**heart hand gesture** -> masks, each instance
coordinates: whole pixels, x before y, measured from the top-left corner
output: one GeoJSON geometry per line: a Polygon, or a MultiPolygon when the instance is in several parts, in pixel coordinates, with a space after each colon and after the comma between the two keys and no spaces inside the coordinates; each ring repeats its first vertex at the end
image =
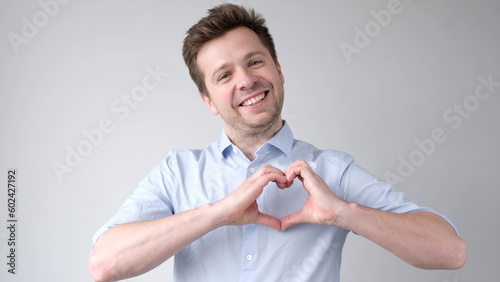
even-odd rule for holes
{"type": "Polygon", "coordinates": [[[284,172],[267,164],[261,168],[253,175],[245,181],[226,197],[218,202],[223,214],[223,219],[224,225],[240,225],[256,223],[265,225],[279,231],[284,230],[298,223],[307,223],[331,225],[338,225],[339,218],[342,209],[347,203],[337,197],[330,189],[321,177],[315,173],[309,165],[304,161],[297,161],[288,167],[284,172]],[[265,186],[270,182],[275,182],[279,189],[284,189],[289,188],[292,184],[296,177],[303,183],[303,187],[309,194],[302,209],[297,212],[284,217],[281,221],[274,217],[260,212],[256,200],[262,193],[265,186]]]}
{"type": "Polygon", "coordinates": [[[225,225],[242,225],[255,223],[265,225],[275,229],[281,232],[281,223],[279,219],[260,212],[256,200],[262,193],[265,186],[270,182],[275,182],[278,187],[282,189],[290,187],[284,173],[280,170],[270,165],[266,165],[262,167],[253,175],[241,184],[231,193],[219,202],[218,203],[221,207],[222,212],[225,225]]]}
{"type": "Polygon", "coordinates": [[[308,223],[328,225],[339,225],[339,221],[342,209],[347,203],[336,196],[320,176],[316,174],[308,164],[304,161],[297,161],[288,167],[284,172],[288,181],[290,186],[296,177],[302,182],[304,189],[308,192],[308,196],[301,210],[285,217],[281,221],[282,231],[298,223],[308,223]]]}

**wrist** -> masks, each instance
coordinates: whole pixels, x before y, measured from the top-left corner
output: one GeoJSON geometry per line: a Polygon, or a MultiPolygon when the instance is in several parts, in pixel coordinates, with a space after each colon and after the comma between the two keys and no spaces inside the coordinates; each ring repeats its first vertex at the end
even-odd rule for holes
{"type": "Polygon", "coordinates": [[[204,214],[209,217],[215,227],[216,228],[221,227],[227,225],[229,225],[231,222],[228,215],[227,214],[227,207],[224,207],[223,203],[220,202],[222,201],[218,201],[214,203],[209,203],[204,205],[200,207],[200,211],[204,214]]]}
{"type": "Polygon", "coordinates": [[[207,203],[195,209],[199,215],[201,217],[202,217],[204,222],[211,226],[210,229],[215,229],[225,225],[225,224],[221,215],[222,210],[221,210],[220,206],[216,203],[207,203]]]}
{"type": "Polygon", "coordinates": [[[345,229],[351,230],[352,226],[352,224],[356,219],[356,215],[359,211],[360,205],[359,205],[355,203],[343,202],[341,210],[340,208],[334,225],[338,226],[345,229]]]}

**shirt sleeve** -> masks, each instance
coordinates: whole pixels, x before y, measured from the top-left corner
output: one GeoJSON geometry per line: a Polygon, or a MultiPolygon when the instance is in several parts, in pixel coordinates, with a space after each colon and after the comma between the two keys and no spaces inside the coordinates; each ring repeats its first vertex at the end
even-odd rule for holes
{"type": "Polygon", "coordinates": [[[173,210],[171,200],[169,194],[169,187],[174,186],[174,175],[168,163],[171,158],[168,157],[152,170],[138,185],[133,194],[129,196],[118,210],[95,234],[92,241],[92,249],[100,236],[110,229],[117,225],[131,222],[148,221],[163,218],[173,214],[173,210]]]}
{"type": "Polygon", "coordinates": [[[348,202],[353,202],[368,207],[385,211],[397,213],[408,213],[422,211],[426,211],[434,213],[438,215],[448,222],[455,230],[458,233],[456,228],[449,218],[427,207],[423,207],[418,205],[412,201],[403,193],[395,190],[393,186],[380,180],[372,174],[359,166],[351,159],[346,168],[342,176],[340,186],[344,200],[348,202]]]}

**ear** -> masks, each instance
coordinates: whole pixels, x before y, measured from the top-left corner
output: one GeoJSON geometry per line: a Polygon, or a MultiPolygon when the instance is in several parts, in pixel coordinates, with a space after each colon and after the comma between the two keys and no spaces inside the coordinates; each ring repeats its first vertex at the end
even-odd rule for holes
{"type": "Polygon", "coordinates": [[[217,115],[219,114],[212,101],[208,95],[202,92],[200,92],[200,95],[202,99],[209,109],[210,111],[213,115],[217,115]]]}
{"type": "Polygon", "coordinates": [[[280,77],[283,84],[285,83],[284,75],[283,74],[281,70],[281,66],[278,60],[276,58],[276,66],[280,77]]]}

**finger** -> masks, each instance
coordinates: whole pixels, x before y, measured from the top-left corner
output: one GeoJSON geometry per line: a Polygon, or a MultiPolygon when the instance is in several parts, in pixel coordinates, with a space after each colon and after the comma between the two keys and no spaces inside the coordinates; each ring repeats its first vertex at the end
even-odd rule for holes
{"type": "Polygon", "coordinates": [[[276,185],[281,189],[285,189],[291,187],[293,183],[293,181],[291,182],[287,180],[286,179],[285,177],[285,181],[275,181],[276,185]]]}
{"type": "Polygon", "coordinates": [[[281,219],[281,226],[282,230],[284,230],[296,224],[305,222],[305,219],[303,215],[302,211],[299,211],[284,217],[284,218],[281,219]]]}
{"type": "Polygon", "coordinates": [[[252,182],[256,185],[261,188],[265,187],[269,182],[274,182],[279,186],[277,187],[283,188],[287,186],[288,182],[284,172],[270,165],[266,165],[262,167],[251,177],[248,180],[252,182]]]}
{"type": "Polygon", "coordinates": [[[272,228],[278,231],[280,231],[282,230],[281,225],[281,221],[276,218],[269,215],[265,214],[259,212],[259,213],[256,219],[255,223],[261,224],[272,228]]]}
{"type": "Polygon", "coordinates": [[[296,163],[293,163],[293,164],[286,168],[284,172],[285,175],[287,179],[287,181],[292,182],[296,177],[300,175],[300,168],[298,168],[296,163]]]}
{"type": "Polygon", "coordinates": [[[317,194],[316,192],[324,191],[329,190],[328,186],[324,180],[320,176],[316,174],[310,166],[304,161],[298,161],[291,165],[285,172],[287,179],[294,178],[292,177],[297,177],[301,180],[306,191],[310,194],[317,194]]]}
{"type": "Polygon", "coordinates": [[[290,182],[297,177],[304,183],[304,179],[313,176],[313,172],[311,167],[308,164],[308,163],[302,160],[300,160],[295,162],[286,169],[284,173],[288,181],[290,182]]]}
{"type": "Polygon", "coordinates": [[[231,201],[232,205],[237,205],[247,207],[257,199],[262,193],[264,188],[268,183],[272,181],[277,183],[278,187],[285,187],[287,184],[286,178],[281,170],[275,168],[269,165],[266,165],[260,169],[253,175],[242,183],[231,195],[235,200],[231,201]]]}

